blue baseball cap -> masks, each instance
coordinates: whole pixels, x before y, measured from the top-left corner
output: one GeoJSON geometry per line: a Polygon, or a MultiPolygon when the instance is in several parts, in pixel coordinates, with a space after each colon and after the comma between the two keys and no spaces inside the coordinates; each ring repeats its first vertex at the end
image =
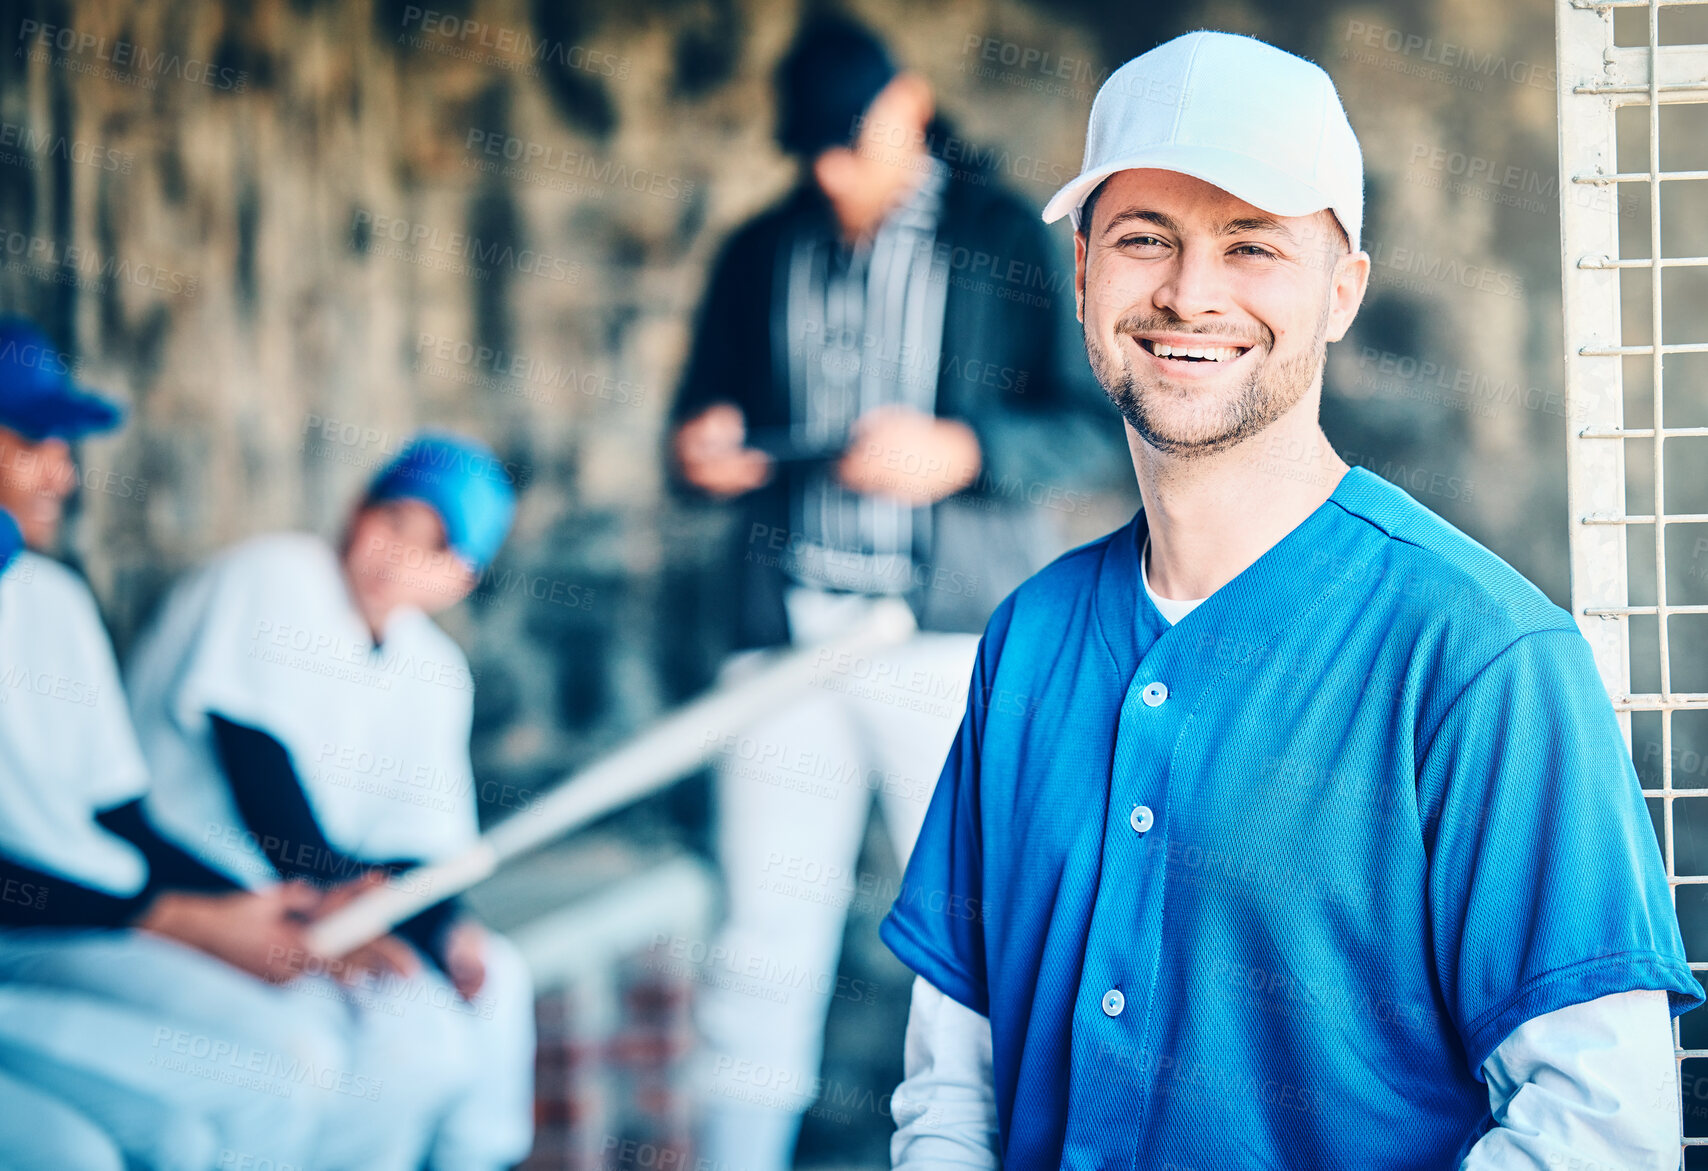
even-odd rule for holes
{"type": "Polygon", "coordinates": [[[109,430],[120,422],[124,413],[119,405],[74,383],[65,355],[53,347],[39,328],[21,317],[0,318],[0,424],[34,442],[55,438],[69,441],[94,432],[109,430]]]}
{"type": "Polygon", "coordinates": [[[411,440],[400,454],[373,479],[366,496],[368,504],[398,499],[420,500],[435,509],[445,526],[447,543],[452,552],[478,572],[491,562],[507,535],[515,511],[516,493],[507,467],[489,447],[477,441],[447,432],[423,432],[411,440]]]}
{"type": "Polygon", "coordinates": [[[24,547],[24,541],[20,527],[10,512],[0,508],[0,572],[3,572],[12,560],[24,547]]]}

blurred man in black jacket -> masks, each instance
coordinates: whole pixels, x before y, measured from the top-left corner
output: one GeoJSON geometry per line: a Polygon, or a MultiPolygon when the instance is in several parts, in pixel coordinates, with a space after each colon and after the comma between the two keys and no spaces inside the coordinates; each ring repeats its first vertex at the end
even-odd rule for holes
{"type": "MultiPolygon", "coordinates": [[[[712,275],[673,420],[674,469],[699,492],[745,505],[731,561],[740,581],[735,642],[748,650],[831,638],[859,620],[879,597],[906,597],[922,632],[894,651],[831,666],[821,684],[761,725],[729,737],[719,775],[719,852],[728,886],[729,919],[710,955],[735,978],[708,980],[699,1013],[711,1054],[703,1150],[707,1164],[763,1171],[787,1166],[802,1112],[814,1101],[825,1014],[833,995],[854,996],[835,977],[846,906],[859,896],[889,901],[856,866],[874,792],[904,863],[963,708],[977,634],[996,603],[1054,552],[1050,514],[1085,510],[1087,497],[1071,488],[1100,444],[1059,353],[1072,276],[1056,265],[1036,215],[977,167],[934,111],[930,85],[897,67],[870,32],[841,20],[820,20],[803,31],[779,67],[780,143],[803,163],[803,183],[779,205],[744,226],[724,248],[712,275]]],[[[737,656],[725,677],[740,675],[752,656],[737,656]]]]}

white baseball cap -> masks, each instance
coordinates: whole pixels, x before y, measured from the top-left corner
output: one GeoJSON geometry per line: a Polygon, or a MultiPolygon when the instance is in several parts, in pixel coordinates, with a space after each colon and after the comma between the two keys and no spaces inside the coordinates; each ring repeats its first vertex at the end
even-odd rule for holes
{"type": "Polygon", "coordinates": [[[1082,173],[1052,196],[1042,215],[1047,224],[1071,213],[1076,229],[1083,200],[1106,178],[1119,171],[1143,168],[1169,170],[1197,177],[1275,216],[1304,216],[1329,208],[1344,228],[1353,250],[1358,251],[1363,210],[1362,153],[1329,75],[1317,65],[1254,38],[1214,31],[1195,31],[1169,41],[1124,64],[1103,83],[1091,108],[1082,173]]]}

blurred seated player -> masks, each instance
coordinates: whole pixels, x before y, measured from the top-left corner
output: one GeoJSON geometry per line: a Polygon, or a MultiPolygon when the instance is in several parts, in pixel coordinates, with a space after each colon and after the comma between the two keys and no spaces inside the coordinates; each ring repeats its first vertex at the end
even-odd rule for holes
{"type": "MultiPolygon", "coordinates": [[[[374,480],[349,520],[337,549],[314,536],[288,532],[253,538],[227,551],[174,587],[128,666],[133,709],[145,753],[158,778],[147,807],[165,833],[220,873],[251,887],[293,880],[333,889],[339,901],[373,876],[456,855],[476,842],[478,828],[469,754],[473,685],[467,661],[456,643],[428,616],[465,599],[507,535],[516,500],[510,477],[494,453],[478,443],[442,433],[418,436],[374,480]]],[[[385,1085],[412,1087],[425,1165],[440,1171],[508,1166],[527,1156],[532,1138],[532,989],[518,953],[447,899],[356,954],[358,967],[389,973],[355,998],[370,1020],[396,1022],[397,1046],[385,1085]]]]}
{"type": "Polygon", "coordinates": [[[302,917],[319,895],[299,883],[242,891],[154,834],[139,810],[148,779],[128,716],[109,639],[86,583],[46,553],[58,544],[63,502],[78,483],[68,444],[120,421],[116,405],[73,384],[65,359],[30,323],[11,318],[0,322],[0,1082],[6,1082],[0,1125],[0,1167],[212,1166],[224,1158],[304,1165],[328,1101],[291,1079],[342,1064],[338,1037],[269,983],[291,977],[281,957],[304,948],[302,917]],[[220,1079],[222,1058],[260,1056],[258,1075],[276,1094],[220,1079]]]}
{"type": "MultiPolygon", "coordinates": [[[[122,1171],[125,1159],[118,1145],[99,1125],[65,1099],[33,1086],[27,1078],[36,1072],[34,1054],[14,1055],[0,1044],[0,1099],[7,1103],[7,1109],[0,1112],[0,1168],[25,1162],[95,1171],[122,1171]]],[[[23,548],[22,533],[11,514],[0,508],[0,576],[23,548]]],[[[13,990],[0,987],[0,1022],[34,1016],[42,1006],[27,995],[13,1000],[13,990]]],[[[22,890],[8,889],[7,900],[24,897],[22,890]]]]}

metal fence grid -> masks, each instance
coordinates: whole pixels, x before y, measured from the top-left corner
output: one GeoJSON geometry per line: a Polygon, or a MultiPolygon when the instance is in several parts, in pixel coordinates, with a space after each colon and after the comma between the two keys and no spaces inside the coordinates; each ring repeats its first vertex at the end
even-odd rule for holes
{"type": "MultiPolygon", "coordinates": [[[[1686,465],[1680,440],[1708,440],[1703,378],[1681,379],[1676,358],[1671,371],[1684,386],[1670,413],[1665,402],[1668,357],[1708,353],[1707,297],[1668,284],[1668,273],[1708,266],[1706,250],[1679,212],[1693,201],[1673,199],[1663,222],[1663,193],[1708,195],[1708,170],[1664,166],[1694,152],[1708,156],[1708,130],[1686,132],[1672,107],[1708,101],[1708,0],[1557,0],[1560,172],[1567,392],[1571,602],[1630,741],[1633,715],[1658,729],[1658,770],[1646,766],[1657,754],[1648,749],[1640,766],[1645,796],[1658,806],[1658,829],[1675,907],[1708,881],[1708,874],[1680,873],[1676,809],[1681,801],[1708,798],[1708,787],[1675,783],[1678,717],[1708,711],[1708,693],[1674,689],[1681,646],[1699,646],[1700,625],[1673,620],[1708,614],[1708,605],[1669,596],[1668,526],[1708,526],[1708,512],[1668,512],[1668,447],[1678,456],[1671,475],[1676,499],[1686,466],[1696,480],[1708,479],[1708,462],[1698,450],[1686,465]],[[1653,539],[1653,566],[1632,564],[1629,545],[1653,539]],[[1640,482],[1646,469],[1653,483],[1627,503],[1628,471],[1640,482]],[[1626,406],[1639,416],[1647,382],[1648,425],[1626,426],[1626,406]],[[1681,312],[1665,313],[1667,293],[1693,310],[1678,328],[1681,312]],[[1647,278],[1648,334],[1641,337],[1641,284],[1647,278]],[[1640,16],[1648,26],[1642,43],[1619,44],[1632,39],[1640,16]],[[1620,167],[1622,157],[1645,156],[1645,165],[1620,167]],[[1633,687],[1633,658],[1643,667],[1641,685],[1633,687]],[[1646,597],[1633,603],[1634,581],[1646,597]],[[1672,137],[1663,153],[1663,122],[1672,137]]],[[[1708,1057],[1708,1048],[1685,1048],[1677,1020],[1673,1036],[1682,1087],[1703,1079],[1686,1080],[1683,1061],[1708,1057]]],[[[1708,1137],[1691,1137],[1695,1112],[1686,1112],[1686,1166],[1697,1167],[1691,1148],[1708,1147],[1708,1137]]],[[[1693,721],[1686,741],[1699,762],[1705,750],[1693,721]]],[[[1708,576],[1674,563],[1673,582],[1708,576]]],[[[1708,215],[1697,202],[1692,218],[1708,215]]]]}

